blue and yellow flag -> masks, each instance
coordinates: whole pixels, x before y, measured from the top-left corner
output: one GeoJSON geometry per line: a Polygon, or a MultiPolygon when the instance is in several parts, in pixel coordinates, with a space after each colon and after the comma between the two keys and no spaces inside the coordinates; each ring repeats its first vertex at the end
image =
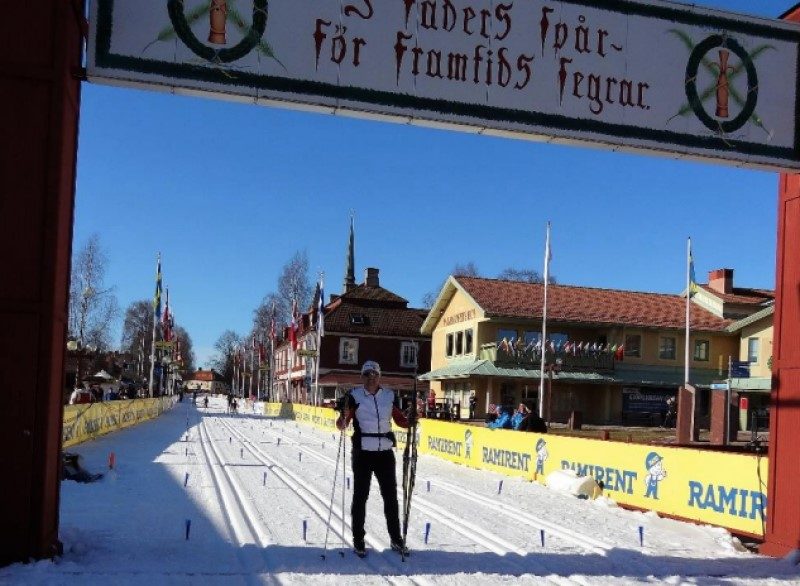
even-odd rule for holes
{"type": "Polygon", "coordinates": [[[155,317],[160,320],[161,316],[161,304],[162,282],[161,261],[159,253],[157,263],[156,287],[153,301],[153,305],[155,317]]]}
{"type": "Polygon", "coordinates": [[[688,294],[690,298],[695,295],[699,289],[696,280],[694,266],[693,256],[691,248],[691,242],[689,239],[689,250],[688,259],[689,273],[688,294]]]}

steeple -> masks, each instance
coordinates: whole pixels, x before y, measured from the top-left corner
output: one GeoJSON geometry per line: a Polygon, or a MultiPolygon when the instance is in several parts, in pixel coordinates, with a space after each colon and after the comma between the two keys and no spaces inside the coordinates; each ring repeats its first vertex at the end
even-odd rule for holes
{"type": "Polygon", "coordinates": [[[346,258],[346,264],[343,288],[343,293],[346,293],[356,286],[354,267],[354,216],[351,212],[350,232],[348,248],[346,258]]]}

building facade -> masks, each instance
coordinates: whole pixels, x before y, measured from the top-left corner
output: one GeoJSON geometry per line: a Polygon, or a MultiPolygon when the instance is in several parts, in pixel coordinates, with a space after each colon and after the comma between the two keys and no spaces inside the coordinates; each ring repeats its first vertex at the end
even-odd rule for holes
{"type": "MultiPolygon", "coordinates": [[[[407,300],[380,286],[378,268],[366,268],[364,282],[358,285],[346,283],[342,295],[332,295],[330,301],[324,305],[324,334],[319,345],[317,331],[319,321],[316,308],[302,315],[297,333],[298,347],[293,349],[288,336],[275,348],[275,377],[273,396],[278,400],[311,404],[315,402],[329,404],[348,390],[361,384],[360,369],[365,360],[375,360],[382,366],[382,385],[395,389],[405,396],[415,387],[415,375],[425,370],[430,361],[430,337],[419,332],[427,314],[425,310],[408,307],[407,300]]],[[[427,392],[428,383],[417,383],[418,392],[427,392]]]]}
{"type": "MultiPolygon", "coordinates": [[[[423,375],[441,399],[466,404],[470,393],[476,393],[478,417],[484,415],[491,405],[524,403],[538,409],[540,393],[546,419],[560,423],[576,417],[588,423],[657,425],[663,423],[667,398],[675,395],[684,378],[686,295],[669,295],[549,284],[546,336],[542,341],[543,285],[472,277],[449,277],[421,329],[432,336],[432,369],[423,375]]],[[[729,362],[739,356],[740,332],[734,329],[735,319],[758,312],[771,298],[771,291],[732,289],[733,270],[723,268],[725,279],[710,278],[692,298],[690,305],[689,381],[699,389],[699,413],[708,416],[708,390],[713,381],[727,379],[729,362]]]]}

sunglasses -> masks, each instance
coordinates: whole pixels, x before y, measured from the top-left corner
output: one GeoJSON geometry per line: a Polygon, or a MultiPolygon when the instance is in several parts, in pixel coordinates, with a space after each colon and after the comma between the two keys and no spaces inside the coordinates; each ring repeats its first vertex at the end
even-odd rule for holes
{"type": "Polygon", "coordinates": [[[362,372],[362,376],[367,377],[375,376],[375,377],[379,376],[379,373],[375,371],[367,371],[363,373],[362,372]]]}

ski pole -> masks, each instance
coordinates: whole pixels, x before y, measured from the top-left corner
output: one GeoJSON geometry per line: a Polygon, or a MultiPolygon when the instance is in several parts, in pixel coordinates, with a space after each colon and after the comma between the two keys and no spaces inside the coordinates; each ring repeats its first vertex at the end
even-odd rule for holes
{"type": "Polygon", "coordinates": [[[328,542],[332,512],[333,501],[335,496],[335,490],[339,469],[339,459],[342,452],[344,432],[342,430],[340,437],[337,452],[337,456],[334,471],[334,477],[332,485],[329,507],[329,511],[326,524],[326,530],[323,552],[320,557],[324,560],[326,559],[327,546],[328,542]]]}

